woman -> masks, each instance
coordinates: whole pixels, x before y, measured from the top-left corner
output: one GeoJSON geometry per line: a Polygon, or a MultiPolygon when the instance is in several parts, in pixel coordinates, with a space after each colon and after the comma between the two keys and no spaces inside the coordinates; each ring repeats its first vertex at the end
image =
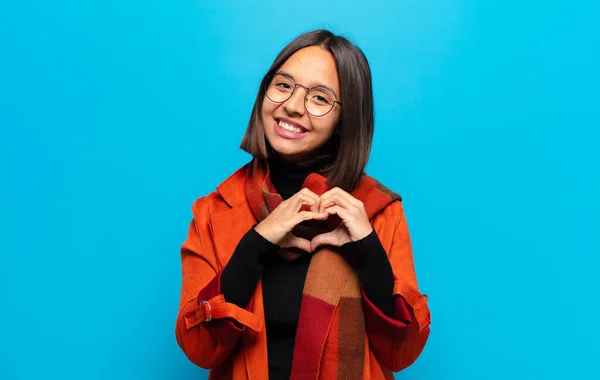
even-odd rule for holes
{"type": "Polygon", "coordinates": [[[253,156],[253,160],[230,176],[212,193],[195,201],[188,237],[181,249],[183,280],[176,334],[179,345],[193,363],[211,370],[210,379],[388,379],[414,362],[422,350],[429,335],[430,316],[425,296],[418,292],[408,231],[400,197],[363,172],[369,156],[373,133],[373,108],[370,68],[362,52],[346,39],[324,30],[317,30],[298,37],[282,50],[263,79],[241,147],[253,156]]]}

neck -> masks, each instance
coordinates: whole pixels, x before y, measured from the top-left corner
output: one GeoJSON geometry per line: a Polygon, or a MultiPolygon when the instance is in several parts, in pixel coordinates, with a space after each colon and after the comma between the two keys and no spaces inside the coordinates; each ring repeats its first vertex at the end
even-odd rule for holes
{"type": "Polygon", "coordinates": [[[303,157],[297,158],[285,157],[278,153],[267,142],[267,152],[269,156],[269,161],[275,161],[287,165],[297,167],[317,166],[321,169],[325,166],[331,164],[336,160],[339,147],[339,136],[334,135],[322,146],[315,151],[307,154],[303,157]]]}
{"type": "Polygon", "coordinates": [[[290,162],[277,155],[268,159],[270,174],[270,179],[273,184],[281,196],[286,199],[300,191],[307,176],[312,173],[320,173],[327,164],[331,163],[331,160],[315,159],[314,158],[300,162],[290,162]]]}

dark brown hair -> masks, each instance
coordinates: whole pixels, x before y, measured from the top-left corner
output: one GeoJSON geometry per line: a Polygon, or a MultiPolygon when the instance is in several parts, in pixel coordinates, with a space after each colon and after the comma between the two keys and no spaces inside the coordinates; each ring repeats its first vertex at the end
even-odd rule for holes
{"type": "Polygon", "coordinates": [[[335,35],[327,30],[316,30],[300,35],[289,43],[278,55],[262,80],[245,134],[240,147],[255,157],[268,158],[274,154],[265,137],[261,116],[262,105],[265,95],[265,89],[272,77],[288,58],[300,49],[311,46],[319,46],[332,54],[336,63],[340,86],[340,95],[342,103],[340,118],[332,137],[324,147],[324,156],[332,157],[333,164],[326,167],[322,174],[328,176],[328,184],[333,187],[339,187],[350,192],[357,186],[367,164],[370,153],[374,129],[374,118],[371,74],[368,62],[363,52],[346,38],[335,35]]]}

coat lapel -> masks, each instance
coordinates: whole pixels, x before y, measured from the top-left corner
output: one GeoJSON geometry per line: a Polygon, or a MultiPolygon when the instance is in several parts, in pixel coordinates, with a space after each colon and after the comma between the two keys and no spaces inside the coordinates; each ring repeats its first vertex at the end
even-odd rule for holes
{"type": "Polygon", "coordinates": [[[218,210],[211,210],[209,217],[210,228],[217,255],[217,261],[219,266],[219,270],[225,266],[231,257],[238,243],[244,235],[256,222],[256,220],[247,202],[244,190],[244,186],[246,179],[246,165],[235,172],[217,187],[217,191],[227,205],[218,210]]]}
{"type": "Polygon", "coordinates": [[[221,270],[227,263],[231,257],[238,243],[244,235],[256,222],[256,221],[249,207],[243,205],[239,205],[223,212],[212,214],[209,215],[210,228],[217,255],[217,261],[220,267],[217,269],[221,270]]]}

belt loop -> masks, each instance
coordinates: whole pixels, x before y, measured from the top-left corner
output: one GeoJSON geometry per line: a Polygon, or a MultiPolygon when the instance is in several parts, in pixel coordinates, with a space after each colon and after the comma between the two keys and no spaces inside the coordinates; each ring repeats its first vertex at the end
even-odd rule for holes
{"type": "MultiPolygon", "coordinates": [[[[208,309],[208,318],[207,318],[202,322],[210,322],[212,319],[212,310],[210,305],[208,301],[204,300],[200,302],[199,306],[203,308],[204,310],[204,306],[202,305],[207,305],[208,309]]],[[[206,311],[205,314],[206,316],[206,311]]]]}

